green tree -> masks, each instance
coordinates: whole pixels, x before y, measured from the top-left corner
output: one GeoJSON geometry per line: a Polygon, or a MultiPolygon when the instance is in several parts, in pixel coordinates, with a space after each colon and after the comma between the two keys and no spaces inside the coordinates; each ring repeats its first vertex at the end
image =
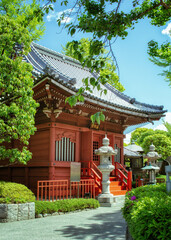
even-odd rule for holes
{"type": "Polygon", "coordinates": [[[169,43],[161,44],[160,48],[158,43],[154,41],[150,41],[148,44],[148,53],[150,57],[149,59],[156,65],[165,69],[161,74],[163,76],[164,76],[166,81],[168,82],[170,87],[171,87],[171,44],[169,43]]]}
{"type": "Polygon", "coordinates": [[[170,137],[168,132],[161,130],[156,130],[144,128],[137,128],[131,135],[131,143],[132,141],[136,141],[136,143],[142,147],[146,154],[149,150],[149,148],[152,143],[155,145],[156,149],[157,152],[162,155],[162,158],[165,159],[169,156],[171,155],[171,137],[170,137]]]}
{"type": "Polygon", "coordinates": [[[167,130],[167,133],[170,138],[171,138],[171,123],[165,122],[163,123],[167,130]]]}
{"type": "Polygon", "coordinates": [[[139,144],[139,139],[141,135],[149,130],[150,129],[144,128],[137,128],[136,130],[131,133],[131,143],[135,142],[139,144]]]}
{"type": "Polygon", "coordinates": [[[10,1],[12,0],[2,0],[0,3],[0,59],[0,159],[2,160],[9,159],[9,164],[20,163],[26,164],[31,158],[31,154],[29,151],[27,146],[30,135],[34,134],[36,129],[34,126],[34,116],[36,112],[36,108],[38,105],[33,98],[33,93],[32,86],[33,88],[32,68],[29,64],[23,61],[23,55],[27,55],[30,49],[30,45],[33,40],[39,39],[39,37],[43,32],[43,27],[42,16],[39,5],[33,0],[32,4],[28,5],[24,1],[20,0],[10,1]]]}
{"type": "MultiPolygon", "coordinates": [[[[71,35],[75,34],[78,31],[86,32],[87,33],[92,33],[93,37],[93,41],[96,42],[93,49],[91,53],[96,55],[97,51],[100,51],[103,47],[102,41],[105,42],[109,41],[116,37],[121,37],[123,40],[128,34],[128,29],[134,29],[134,25],[140,20],[146,17],[150,20],[152,25],[158,26],[162,26],[166,24],[170,20],[171,14],[171,5],[170,0],[143,0],[141,1],[137,0],[133,0],[129,3],[130,8],[123,12],[123,7],[124,1],[120,0],[77,0],[74,6],[78,6],[77,15],[77,21],[65,25],[71,35]]],[[[58,21],[59,26],[66,15],[65,12],[58,21]]],[[[68,5],[66,4],[71,2],[69,1],[61,1],[61,5],[63,4],[68,5]]],[[[52,0],[48,2],[56,2],[56,0],[52,0]]]]}
{"type": "MultiPolygon", "coordinates": [[[[80,61],[82,65],[92,69],[92,71],[99,72],[102,67],[104,67],[105,63],[106,57],[97,58],[99,57],[96,57],[103,53],[104,44],[109,45],[111,50],[111,42],[118,37],[124,39],[127,37],[129,29],[134,29],[134,25],[139,21],[144,18],[148,18],[152,25],[159,27],[159,26],[163,26],[170,20],[171,16],[171,5],[170,0],[141,0],[143,1],[135,0],[129,1],[130,7],[129,9],[123,11],[123,7],[124,1],[120,0],[76,0],[73,5],[77,10],[76,15],[75,14],[77,20],[65,25],[67,29],[69,34],[72,36],[80,31],[84,33],[92,33],[92,38],[90,42],[89,58],[84,60],[84,53],[83,49],[79,47],[79,42],[74,40],[72,42],[72,47],[78,60],[80,61]]],[[[104,76],[100,76],[98,80],[84,81],[86,88],[81,90],[71,99],[66,99],[72,104],[81,99],[80,95],[86,90],[91,92],[91,88],[89,86],[91,85],[101,91],[99,81],[104,85],[109,77],[106,73],[104,76]]],[[[64,19],[68,13],[64,12],[61,16],[61,18],[57,20],[59,27],[64,19]]],[[[67,0],[61,1],[61,5],[66,5],[73,2],[67,0]]],[[[49,3],[56,2],[56,0],[50,0],[49,3]]],[[[113,60],[115,58],[112,52],[113,60]]],[[[48,7],[46,8],[47,12],[48,12],[48,7]]]]}
{"type": "MultiPolygon", "coordinates": [[[[108,57],[109,58],[104,58],[104,65],[100,70],[99,74],[104,78],[106,76],[108,76],[108,83],[114,87],[118,90],[122,92],[125,90],[123,86],[119,81],[119,78],[115,71],[116,71],[116,68],[112,60],[108,57]]],[[[88,60],[91,54],[90,51],[90,40],[87,38],[82,38],[78,43],[78,47],[82,54],[84,61],[88,60]]],[[[68,56],[72,57],[78,60],[79,60],[79,55],[75,54],[75,52],[73,46],[72,47],[73,43],[72,42],[68,42],[64,48],[63,46],[63,53],[68,56]]],[[[96,57],[101,58],[105,57],[104,56],[102,56],[108,52],[103,46],[103,53],[96,57]]]]}

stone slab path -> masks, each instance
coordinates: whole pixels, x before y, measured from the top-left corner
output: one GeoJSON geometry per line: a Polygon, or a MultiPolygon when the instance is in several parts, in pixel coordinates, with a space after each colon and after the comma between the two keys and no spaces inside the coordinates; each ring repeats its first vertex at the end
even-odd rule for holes
{"type": "Polygon", "coordinates": [[[115,240],[125,240],[126,225],[121,213],[121,207],[123,206],[123,202],[115,203],[113,207],[101,207],[97,209],[90,210],[70,213],[53,216],[50,216],[42,218],[37,218],[32,220],[28,220],[8,223],[0,223],[0,240],[60,240],[71,239],[78,240],[76,239],[93,240],[106,240],[110,239],[115,240]]]}

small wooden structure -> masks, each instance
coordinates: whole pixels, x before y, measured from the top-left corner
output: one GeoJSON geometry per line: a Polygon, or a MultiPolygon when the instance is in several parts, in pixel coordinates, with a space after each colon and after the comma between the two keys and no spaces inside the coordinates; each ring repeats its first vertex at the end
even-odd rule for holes
{"type": "Polygon", "coordinates": [[[118,149],[118,154],[112,158],[112,165],[118,163],[117,168],[112,172],[112,176],[119,174],[120,181],[124,181],[123,175],[124,167],[123,145],[124,131],[128,126],[142,123],[150,121],[159,120],[165,111],[162,106],[154,106],[141,103],[121,93],[108,84],[100,87],[108,91],[107,95],[103,94],[100,97],[98,91],[93,88],[91,94],[87,92],[84,93],[85,102],[79,102],[73,107],[65,103],[66,97],[75,94],[82,85],[82,78],[98,77],[87,68],[83,69],[79,62],[73,59],[34,43],[31,46],[31,52],[25,57],[25,61],[29,62],[33,67],[33,75],[35,82],[34,89],[34,98],[40,105],[36,112],[35,123],[37,130],[34,136],[31,136],[30,141],[29,148],[32,153],[32,158],[26,166],[22,165],[11,166],[0,169],[0,179],[2,180],[18,182],[26,185],[36,194],[38,181],[48,181],[65,180],[70,181],[70,171],[71,163],[81,163],[81,179],[94,179],[96,190],[101,188],[101,174],[97,167],[99,164],[99,156],[94,154],[94,150],[99,148],[102,144],[102,140],[106,132],[110,141],[111,146],[118,149]],[[101,122],[100,126],[91,123],[90,116],[95,113],[105,109],[105,122],[101,122]]]}
{"type": "Polygon", "coordinates": [[[132,144],[125,147],[124,148],[124,163],[127,168],[131,168],[132,172],[132,173],[133,178],[134,182],[137,176],[142,174],[142,170],[141,169],[143,166],[143,149],[139,146],[135,144],[132,144]]]}

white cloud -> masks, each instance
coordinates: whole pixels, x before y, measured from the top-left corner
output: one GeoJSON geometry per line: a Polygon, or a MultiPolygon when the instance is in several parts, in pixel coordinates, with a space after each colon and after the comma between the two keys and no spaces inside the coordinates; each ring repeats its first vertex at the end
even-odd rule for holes
{"type": "Polygon", "coordinates": [[[131,133],[129,133],[125,135],[124,143],[129,144],[130,142],[131,137],[131,133]]]}
{"type": "MultiPolygon", "coordinates": [[[[163,122],[167,122],[171,124],[171,112],[168,112],[163,120],[165,121],[163,122]]],[[[155,130],[162,130],[167,131],[166,127],[162,124],[160,124],[153,129],[155,130]]]]}
{"type": "Polygon", "coordinates": [[[47,18],[46,16],[48,22],[59,19],[62,15],[63,14],[65,14],[66,15],[62,21],[60,22],[63,23],[68,23],[72,21],[72,19],[71,14],[76,10],[74,9],[66,9],[66,10],[58,12],[57,12],[54,10],[50,12],[47,16],[47,18]]]}
{"type": "Polygon", "coordinates": [[[170,36],[171,38],[171,23],[169,23],[167,27],[163,30],[162,29],[162,34],[165,34],[170,36]]]}

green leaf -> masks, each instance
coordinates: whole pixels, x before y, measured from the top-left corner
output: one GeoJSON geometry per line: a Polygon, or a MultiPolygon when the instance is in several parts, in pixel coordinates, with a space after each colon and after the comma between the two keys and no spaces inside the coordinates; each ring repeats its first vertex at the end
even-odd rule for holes
{"type": "Polygon", "coordinates": [[[96,118],[95,115],[91,115],[90,120],[91,118],[92,123],[95,123],[96,118]]]}
{"type": "Polygon", "coordinates": [[[76,30],[75,28],[72,28],[70,32],[71,36],[73,36],[75,34],[76,30]]]}

